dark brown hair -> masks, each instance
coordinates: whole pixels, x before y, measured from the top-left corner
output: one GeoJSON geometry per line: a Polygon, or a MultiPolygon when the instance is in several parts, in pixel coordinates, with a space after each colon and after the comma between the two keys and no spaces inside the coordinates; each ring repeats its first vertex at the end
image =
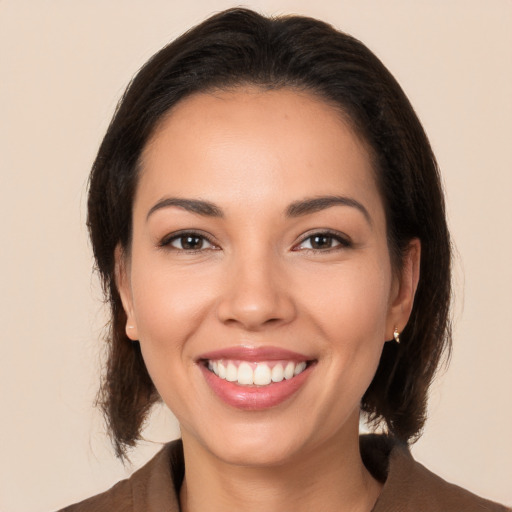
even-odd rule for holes
{"type": "Polygon", "coordinates": [[[138,343],[132,343],[125,334],[126,318],[115,283],[114,250],[119,244],[129,255],[132,226],[132,208],[142,151],[164,115],[180,100],[195,92],[249,85],[274,89],[285,87],[308,91],[335,106],[352,125],[370,149],[386,213],[388,242],[394,268],[399,270],[404,252],[413,237],[419,238],[422,245],[420,279],[410,320],[401,335],[401,345],[386,342],[376,374],[362,401],[362,408],[374,424],[383,423],[391,435],[408,443],[419,436],[425,420],[427,392],[444,350],[450,347],[449,305],[450,301],[450,241],[445,219],[444,202],[437,165],[426,135],[406,96],[391,74],[373,53],[359,41],[318,20],[296,16],[267,18],[247,9],[231,9],[211,17],[158,52],[144,65],[127,88],[104,138],[91,172],[88,202],[88,225],[97,266],[112,315],[108,337],[108,362],[98,397],[118,456],[125,457],[127,446],[135,446],[150,408],[160,398],[146,370],[138,343]]]}

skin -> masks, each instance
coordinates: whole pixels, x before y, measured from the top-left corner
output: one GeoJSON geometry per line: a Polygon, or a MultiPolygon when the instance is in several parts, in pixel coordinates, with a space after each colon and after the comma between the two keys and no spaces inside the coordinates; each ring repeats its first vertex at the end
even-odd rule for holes
{"type": "Polygon", "coordinates": [[[358,446],[359,402],[374,376],[385,341],[393,338],[393,328],[403,329],[408,320],[418,279],[420,244],[413,239],[400,274],[392,270],[387,242],[384,210],[366,148],[337,111],[312,95],[287,89],[272,91],[246,88],[191,96],[179,103],[160,125],[143,153],[141,173],[133,208],[133,240],[129,256],[117,250],[118,284],[128,319],[127,335],[140,343],[145,363],[160,395],[179,420],[184,444],[186,473],[180,497],[184,511],[363,510],[370,511],[382,488],[362,464],[358,446]],[[227,405],[210,390],[196,360],[202,353],[234,346],[270,346],[296,351],[317,362],[297,394],[275,407],[260,411],[243,411],[227,405]],[[362,205],[367,215],[358,207],[338,204],[295,217],[286,216],[287,207],[298,200],[334,195],[343,196],[362,205]],[[174,206],[154,207],[168,197],[207,200],[223,211],[223,217],[207,216],[174,206]],[[183,239],[171,237],[182,230],[192,230],[203,235],[193,251],[183,249],[183,239]],[[335,232],[313,250],[311,235],[327,232],[335,232]]]}

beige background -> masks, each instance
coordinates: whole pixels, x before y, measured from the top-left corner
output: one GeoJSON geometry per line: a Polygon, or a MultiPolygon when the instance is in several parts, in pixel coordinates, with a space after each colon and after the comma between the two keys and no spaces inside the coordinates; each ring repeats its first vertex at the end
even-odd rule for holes
{"type": "MultiPolygon", "coordinates": [[[[97,385],[101,327],[104,320],[84,225],[86,180],[90,164],[121,92],[136,69],[163,44],[212,13],[235,4],[228,1],[100,0],[0,0],[0,291],[0,511],[48,511],[103,490],[127,473],[112,456],[100,419],[91,406],[97,385]]],[[[451,369],[439,379],[430,401],[430,419],[422,440],[413,448],[417,458],[446,478],[487,497],[512,505],[512,337],[511,333],[512,293],[512,0],[374,0],[272,0],[246,3],[267,14],[294,12],[322,18],[360,38],[379,55],[402,84],[425,125],[444,173],[450,223],[459,254],[456,264],[455,345],[451,369]]],[[[162,442],[177,435],[176,422],[164,411],[158,410],[146,435],[149,440],[134,456],[135,465],[141,464],[162,442]]]]}

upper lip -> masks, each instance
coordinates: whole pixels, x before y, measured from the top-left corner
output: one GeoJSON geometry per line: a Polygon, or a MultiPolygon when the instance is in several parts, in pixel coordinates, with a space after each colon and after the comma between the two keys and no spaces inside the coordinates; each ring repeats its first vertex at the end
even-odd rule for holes
{"type": "Polygon", "coordinates": [[[234,346],[217,350],[202,354],[196,359],[200,360],[218,360],[223,359],[238,360],[252,362],[269,361],[284,360],[300,362],[305,361],[310,361],[313,359],[305,355],[290,350],[272,346],[257,347],[243,346],[234,346]]]}

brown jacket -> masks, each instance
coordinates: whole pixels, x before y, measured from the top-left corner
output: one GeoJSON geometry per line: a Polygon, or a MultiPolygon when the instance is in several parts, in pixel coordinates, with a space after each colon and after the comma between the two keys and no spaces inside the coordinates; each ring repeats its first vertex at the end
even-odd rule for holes
{"type": "MultiPolygon", "coordinates": [[[[436,476],[420,464],[414,461],[407,448],[384,436],[374,435],[361,436],[361,451],[364,463],[373,475],[384,484],[383,490],[374,507],[373,512],[511,512],[511,509],[481,498],[436,476]]],[[[61,510],[60,512],[179,512],[178,492],[184,475],[183,451],[181,441],[177,440],[168,444],[149,462],[129,478],[118,483],[106,492],[61,510]]]]}

